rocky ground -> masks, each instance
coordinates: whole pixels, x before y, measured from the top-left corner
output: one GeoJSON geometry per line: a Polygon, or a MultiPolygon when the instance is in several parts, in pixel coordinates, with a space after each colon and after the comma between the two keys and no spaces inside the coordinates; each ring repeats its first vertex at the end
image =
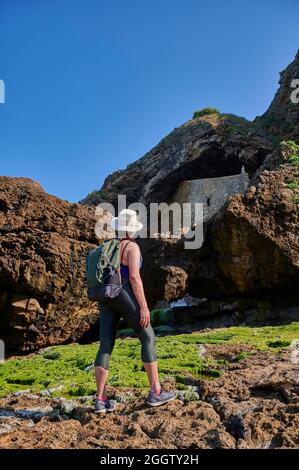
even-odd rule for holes
{"type": "Polygon", "coordinates": [[[1,278],[0,295],[0,304],[1,320],[0,325],[1,339],[5,340],[6,349],[27,351],[50,344],[56,344],[70,339],[74,340],[82,336],[98,318],[97,306],[88,302],[85,290],[85,264],[87,252],[96,246],[98,240],[95,234],[95,216],[93,210],[78,204],[73,204],[46,193],[38,183],[28,178],[18,178],[0,176],[0,274],[1,278]]]}
{"type": "MultiPolygon", "coordinates": [[[[62,398],[53,398],[27,392],[13,394],[0,400],[0,448],[166,448],[170,449],[183,448],[266,448],[299,447],[299,367],[297,359],[290,349],[282,350],[277,354],[257,350],[250,346],[241,344],[229,345],[206,345],[203,352],[209,359],[224,359],[225,371],[221,376],[213,380],[200,380],[190,379],[191,401],[186,394],[177,391],[177,399],[161,408],[150,408],[144,404],[144,392],[123,390],[110,388],[110,393],[116,396],[119,403],[115,412],[98,416],[94,414],[91,403],[84,397],[73,400],[62,398]],[[244,357],[240,361],[240,354],[244,357]]],[[[173,388],[174,384],[170,381],[164,385],[169,388],[173,388]]]]}

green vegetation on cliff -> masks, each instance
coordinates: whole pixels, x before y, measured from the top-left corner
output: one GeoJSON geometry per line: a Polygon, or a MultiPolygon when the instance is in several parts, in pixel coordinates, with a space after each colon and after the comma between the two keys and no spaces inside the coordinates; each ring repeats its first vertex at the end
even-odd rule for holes
{"type": "Polygon", "coordinates": [[[289,140],[287,142],[283,141],[282,143],[288,147],[290,153],[289,154],[288,163],[295,166],[299,165],[299,143],[298,145],[295,141],[289,140]]]}
{"type": "MultiPolygon", "coordinates": [[[[188,377],[210,379],[220,374],[223,361],[203,359],[199,353],[199,346],[203,344],[231,344],[240,343],[253,346],[258,349],[277,352],[282,348],[289,346],[292,340],[299,338],[299,321],[284,326],[247,327],[243,326],[219,329],[205,333],[196,333],[157,337],[157,347],[161,379],[171,376],[176,380],[177,388],[185,388],[188,377]]],[[[0,396],[23,389],[29,389],[34,392],[63,385],[63,390],[55,393],[67,397],[87,395],[93,395],[95,391],[93,368],[85,369],[92,364],[98,347],[98,343],[87,345],[73,344],[53,347],[27,358],[12,358],[0,365],[0,396]]],[[[117,339],[112,357],[109,384],[118,387],[147,388],[146,374],[140,361],[140,347],[138,339],[117,339]]],[[[242,360],[246,358],[247,354],[241,353],[236,360],[242,360]]]]}
{"type": "Polygon", "coordinates": [[[216,108],[211,107],[207,107],[200,110],[195,111],[193,115],[193,119],[204,116],[211,114],[220,114],[220,111],[216,108]]]}
{"type": "MultiPolygon", "coordinates": [[[[294,141],[290,140],[288,141],[283,141],[282,144],[286,146],[288,150],[288,158],[287,163],[293,166],[299,166],[299,145],[294,141]]],[[[299,192],[298,194],[299,186],[299,173],[295,172],[293,175],[294,179],[293,180],[288,182],[287,184],[287,188],[294,191],[294,194],[293,199],[296,204],[299,204],[299,192]]]]}

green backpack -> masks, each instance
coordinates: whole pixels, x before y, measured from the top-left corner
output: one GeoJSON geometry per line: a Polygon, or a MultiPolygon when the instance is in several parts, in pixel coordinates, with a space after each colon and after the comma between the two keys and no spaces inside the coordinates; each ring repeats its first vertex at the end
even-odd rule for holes
{"type": "Polygon", "coordinates": [[[98,247],[90,251],[87,256],[86,263],[86,279],[88,299],[92,301],[105,302],[119,295],[121,288],[120,259],[120,240],[116,238],[105,241],[98,247]]]}

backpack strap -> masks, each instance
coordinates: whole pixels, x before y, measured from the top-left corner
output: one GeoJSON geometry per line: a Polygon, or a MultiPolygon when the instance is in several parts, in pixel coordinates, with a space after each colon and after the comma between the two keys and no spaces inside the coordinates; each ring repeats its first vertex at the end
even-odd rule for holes
{"type": "Polygon", "coordinates": [[[131,241],[130,239],[125,245],[122,251],[121,259],[120,260],[120,265],[122,263],[123,255],[126,248],[131,241]]]}

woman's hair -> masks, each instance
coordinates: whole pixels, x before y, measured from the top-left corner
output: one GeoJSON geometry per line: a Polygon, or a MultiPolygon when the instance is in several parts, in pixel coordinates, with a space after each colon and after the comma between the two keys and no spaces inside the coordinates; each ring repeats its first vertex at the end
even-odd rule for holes
{"type": "Polygon", "coordinates": [[[116,229],[115,231],[116,235],[117,238],[121,238],[128,237],[133,238],[133,237],[135,233],[135,231],[129,232],[131,231],[126,231],[122,230],[120,231],[116,229]]]}

